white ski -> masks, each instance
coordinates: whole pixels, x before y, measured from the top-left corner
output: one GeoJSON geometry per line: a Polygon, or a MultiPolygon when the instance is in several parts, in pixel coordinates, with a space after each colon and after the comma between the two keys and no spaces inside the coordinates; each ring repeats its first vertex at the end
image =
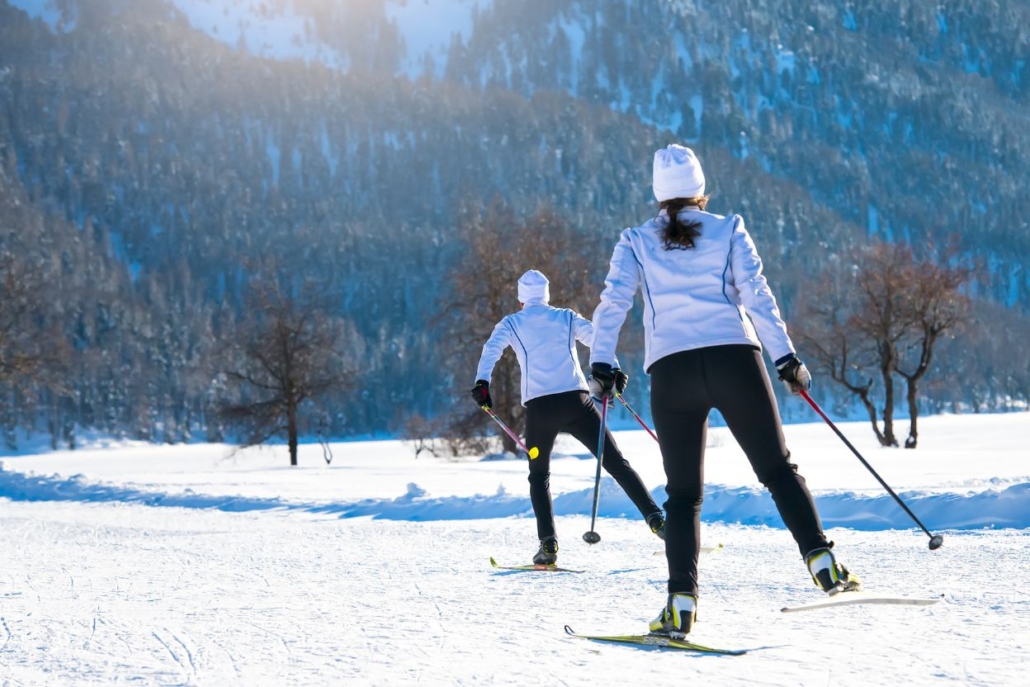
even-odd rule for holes
{"type": "MultiPolygon", "coordinates": [[[[700,553],[716,553],[724,550],[725,546],[723,543],[718,543],[717,546],[702,546],[698,549],[700,553]]],[[[654,556],[665,555],[665,549],[661,550],[655,551],[653,553],[654,556]]]]}
{"type": "Polygon", "coordinates": [[[803,604],[781,608],[781,612],[786,613],[805,611],[837,606],[861,604],[898,605],[921,606],[936,604],[942,599],[943,595],[936,597],[910,597],[859,591],[840,593],[834,596],[803,604]]]}

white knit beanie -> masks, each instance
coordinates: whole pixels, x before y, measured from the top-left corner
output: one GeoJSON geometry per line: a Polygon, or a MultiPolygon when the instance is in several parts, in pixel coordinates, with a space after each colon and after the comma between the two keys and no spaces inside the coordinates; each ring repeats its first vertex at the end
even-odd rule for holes
{"type": "Polygon", "coordinates": [[[541,301],[545,303],[549,302],[549,281],[542,273],[536,270],[529,270],[522,275],[518,282],[518,297],[520,303],[528,303],[536,301],[541,301]]]}
{"type": "Polygon", "coordinates": [[[694,198],[703,196],[705,189],[705,178],[700,164],[692,149],[676,144],[672,144],[655,152],[653,167],[653,188],[656,199],[660,202],[676,198],[694,198]]]}

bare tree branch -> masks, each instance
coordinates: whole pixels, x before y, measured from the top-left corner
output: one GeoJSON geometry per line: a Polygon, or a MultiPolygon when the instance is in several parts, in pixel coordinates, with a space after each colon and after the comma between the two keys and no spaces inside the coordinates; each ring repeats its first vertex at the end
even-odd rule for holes
{"type": "Polygon", "coordinates": [[[959,325],[967,312],[967,300],[958,290],[969,279],[970,270],[942,265],[930,259],[918,260],[908,245],[876,243],[860,251],[852,264],[832,266],[823,273],[817,286],[803,297],[799,313],[799,337],[813,357],[814,366],[826,371],[832,379],[860,398],[867,411],[879,442],[885,446],[897,446],[893,425],[895,400],[894,373],[907,380],[906,395],[911,421],[906,447],[916,446],[918,407],[917,384],[930,368],[934,349],[942,333],[959,325]],[[874,382],[871,372],[881,381],[883,431],[879,426],[876,409],[870,395],[874,382]],[[853,380],[856,375],[865,382],[853,380]]]}
{"type": "Polygon", "coordinates": [[[259,444],[285,432],[289,445],[291,465],[297,465],[298,437],[307,399],[314,400],[348,383],[354,374],[346,365],[341,347],[342,322],[330,314],[331,306],[322,287],[306,282],[296,298],[282,293],[276,271],[260,271],[251,284],[249,315],[239,326],[225,353],[222,376],[226,383],[226,396],[241,399],[235,402],[223,398],[219,414],[228,423],[244,428],[248,434],[248,445],[259,444]]]}

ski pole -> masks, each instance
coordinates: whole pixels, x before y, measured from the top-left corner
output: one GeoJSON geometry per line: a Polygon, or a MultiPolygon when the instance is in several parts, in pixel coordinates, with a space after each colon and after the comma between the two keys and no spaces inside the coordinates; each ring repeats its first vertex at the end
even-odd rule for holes
{"type": "Polygon", "coordinates": [[[599,500],[599,489],[604,446],[606,430],[606,422],[608,403],[608,395],[606,392],[601,399],[601,417],[597,456],[597,465],[592,513],[591,526],[590,531],[584,533],[583,538],[587,543],[592,544],[598,543],[601,539],[599,534],[594,529],[598,510],[599,500]]]}
{"type": "Polygon", "coordinates": [[[861,455],[805,390],[801,389],[799,393],[822,418],[886,490],[919,527],[930,537],[929,546],[930,550],[936,550],[943,544],[943,535],[933,535],[913,513],[902,500],[861,455]]]}
{"type": "Polygon", "coordinates": [[[616,396],[644,429],[658,442],[658,437],[637,413],[633,410],[620,393],[616,392],[616,396]]]}
{"type": "Polygon", "coordinates": [[[489,407],[481,407],[522,450],[527,453],[531,460],[539,456],[539,450],[537,447],[527,448],[523,442],[489,407]]]}

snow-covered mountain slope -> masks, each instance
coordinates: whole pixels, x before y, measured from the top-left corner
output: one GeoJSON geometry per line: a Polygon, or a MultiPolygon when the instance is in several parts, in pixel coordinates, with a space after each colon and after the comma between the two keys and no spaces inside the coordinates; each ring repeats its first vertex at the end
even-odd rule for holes
{"type": "Polygon", "coordinates": [[[380,32],[378,40],[395,42],[398,56],[396,73],[415,78],[425,73],[428,64],[435,65],[434,76],[444,74],[449,46],[456,38],[466,42],[472,34],[474,17],[491,4],[491,0],[382,0],[374,2],[317,3],[310,0],[167,0],[186,16],[192,26],[219,41],[259,56],[280,60],[299,59],[337,69],[348,69],[352,64],[351,46],[346,42],[347,32],[336,32],[337,27],[365,27],[367,31],[380,32]],[[394,26],[395,31],[383,31],[382,24],[394,26]]]}

